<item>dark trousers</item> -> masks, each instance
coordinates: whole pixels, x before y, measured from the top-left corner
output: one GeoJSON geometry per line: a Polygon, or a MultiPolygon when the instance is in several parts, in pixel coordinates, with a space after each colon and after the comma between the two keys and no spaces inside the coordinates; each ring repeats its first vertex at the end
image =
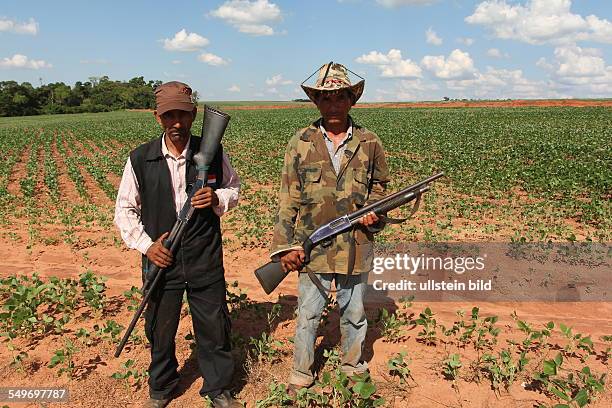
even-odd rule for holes
{"type": "MultiPolygon", "coordinates": [[[[192,317],[198,363],[204,382],[199,394],[213,398],[224,390],[229,389],[234,369],[234,361],[231,353],[230,330],[231,325],[227,307],[225,282],[223,279],[206,287],[194,289],[187,288],[187,298],[192,317]]],[[[153,294],[145,312],[145,333],[151,345],[151,363],[149,369],[149,393],[152,398],[161,399],[169,396],[179,381],[177,360],[175,354],[175,338],[179,322],[184,289],[172,289],[166,290],[162,288],[153,294]]]]}

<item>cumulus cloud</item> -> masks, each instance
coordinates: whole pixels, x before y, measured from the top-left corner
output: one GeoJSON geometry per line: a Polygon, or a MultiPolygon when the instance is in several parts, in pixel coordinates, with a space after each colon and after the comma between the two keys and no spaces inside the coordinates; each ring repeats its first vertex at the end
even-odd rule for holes
{"type": "Polygon", "coordinates": [[[467,46],[471,46],[475,41],[474,39],[467,37],[460,37],[456,39],[456,41],[462,44],[467,46]]]}
{"type": "Polygon", "coordinates": [[[426,32],[426,42],[433,45],[437,45],[437,46],[441,45],[443,41],[431,27],[430,26],[426,32]]]}
{"type": "Polygon", "coordinates": [[[51,68],[52,65],[43,60],[36,60],[30,59],[26,56],[21,54],[16,54],[9,58],[3,58],[0,62],[0,68],[21,68],[34,69],[51,68]]]}
{"type": "Polygon", "coordinates": [[[210,53],[202,53],[197,57],[199,61],[200,61],[207,64],[213,66],[217,66],[226,65],[230,62],[214,54],[210,53]]]}
{"type": "Polygon", "coordinates": [[[356,62],[376,66],[381,72],[381,76],[387,78],[416,78],[421,77],[421,68],[409,59],[403,60],[401,55],[401,51],[396,49],[391,49],[387,54],[383,54],[377,51],[371,51],[370,53],[362,55],[356,59],[356,62]]]}
{"type": "Polygon", "coordinates": [[[433,73],[435,77],[442,79],[464,79],[473,77],[475,70],[473,61],[469,54],[458,49],[455,49],[449,54],[448,58],[441,56],[426,56],[422,59],[421,64],[425,69],[433,73]]]}
{"type": "Polygon", "coordinates": [[[540,57],[536,63],[536,66],[548,71],[550,71],[554,69],[553,65],[548,62],[545,57],[540,57]]]}
{"type": "Polygon", "coordinates": [[[36,35],[38,32],[38,23],[32,18],[29,19],[28,22],[18,22],[4,17],[0,17],[0,32],[10,32],[20,34],[36,35]]]}
{"type": "Polygon", "coordinates": [[[582,48],[575,45],[555,47],[554,58],[550,61],[543,57],[536,62],[537,66],[548,72],[551,80],[549,86],[571,96],[586,97],[594,97],[609,96],[612,92],[612,66],[606,64],[601,50],[592,48],[582,48]]]}
{"type": "Polygon", "coordinates": [[[510,57],[508,53],[504,53],[498,49],[496,48],[491,48],[487,50],[487,54],[489,57],[501,59],[504,58],[508,58],[510,57]]]}
{"type": "Polygon", "coordinates": [[[172,60],[171,63],[175,65],[181,64],[183,62],[180,60],[172,60]]]}
{"type": "Polygon", "coordinates": [[[233,85],[229,88],[228,89],[229,92],[233,92],[236,93],[240,92],[240,88],[239,86],[234,84],[235,85],[233,85]]]}
{"type": "Polygon", "coordinates": [[[606,66],[600,50],[592,48],[583,48],[575,46],[569,46],[556,48],[554,54],[557,61],[557,67],[556,74],[560,77],[600,77],[606,75],[606,66]]]}
{"type": "Polygon", "coordinates": [[[203,37],[196,33],[188,33],[184,28],[182,30],[176,33],[172,39],[163,39],[164,49],[171,51],[190,52],[197,51],[209,44],[209,40],[203,37]]]}
{"type": "Polygon", "coordinates": [[[269,36],[275,34],[274,30],[269,24],[282,20],[281,10],[277,5],[266,0],[256,0],[252,1],[246,0],[230,0],[221,5],[220,7],[210,13],[213,17],[221,19],[233,26],[243,33],[256,36],[269,36]]]}
{"type": "Polygon", "coordinates": [[[275,75],[271,78],[266,78],[265,83],[269,86],[288,85],[294,83],[290,80],[287,80],[282,77],[282,74],[277,74],[279,75],[275,75]]]}
{"type": "Polygon", "coordinates": [[[402,6],[427,5],[432,4],[438,0],[376,0],[376,2],[384,7],[389,8],[394,8],[402,6]]]}
{"type": "Polygon", "coordinates": [[[450,80],[446,82],[448,89],[467,95],[471,95],[481,98],[534,98],[557,97],[567,97],[549,88],[548,84],[544,81],[535,81],[524,78],[522,70],[518,70],[496,69],[488,66],[485,72],[477,72],[472,79],[456,80],[450,80]]]}
{"type": "Polygon", "coordinates": [[[435,83],[428,83],[419,78],[413,79],[404,79],[397,82],[395,87],[389,90],[381,89],[376,89],[374,99],[378,101],[414,101],[427,99],[431,99],[431,95],[439,89],[439,85],[435,83]]]}
{"type": "Polygon", "coordinates": [[[479,4],[472,15],[465,18],[466,23],[481,25],[487,28],[498,38],[517,40],[531,44],[539,44],[550,43],[559,44],[590,40],[606,43],[612,43],[612,22],[593,15],[585,17],[571,12],[571,0],[529,0],[524,4],[509,4],[504,0],[487,0],[479,4]]]}

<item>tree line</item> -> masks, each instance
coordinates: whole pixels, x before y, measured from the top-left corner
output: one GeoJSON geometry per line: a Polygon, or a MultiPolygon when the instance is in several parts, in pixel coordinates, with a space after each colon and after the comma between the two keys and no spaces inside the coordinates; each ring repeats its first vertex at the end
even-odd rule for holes
{"type": "Polygon", "coordinates": [[[161,81],[145,81],[143,77],[135,77],[128,81],[114,81],[105,76],[100,77],[90,77],[88,81],[84,82],[79,81],[72,87],[62,82],[51,83],[34,87],[28,81],[20,84],[15,81],[0,81],[0,116],[16,116],[50,114],[67,113],[98,112],[126,109],[153,109],[155,105],[154,89],[162,83],[161,81]]]}

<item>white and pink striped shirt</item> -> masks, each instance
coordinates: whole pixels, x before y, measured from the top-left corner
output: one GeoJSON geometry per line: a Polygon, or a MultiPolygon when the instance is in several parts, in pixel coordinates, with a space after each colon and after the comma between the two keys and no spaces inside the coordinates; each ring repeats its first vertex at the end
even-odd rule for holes
{"type": "MultiPolygon", "coordinates": [[[[138,182],[129,157],[128,158],[118,191],[116,202],[114,221],[120,231],[122,239],[130,249],[136,249],[144,255],[157,237],[152,238],[144,231],[144,227],[141,221],[141,203],[138,188],[138,182]]],[[[219,204],[212,209],[219,218],[227,211],[237,205],[240,187],[240,181],[239,177],[231,165],[228,156],[223,151],[222,158],[223,179],[220,188],[214,191],[219,200],[219,204]]],[[[189,140],[181,154],[177,158],[169,151],[163,136],[161,148],[169,169],[171,177],[173,196],[178,215],[187,199],[187,195],[185,182],[186,156],[189,140]]]]}

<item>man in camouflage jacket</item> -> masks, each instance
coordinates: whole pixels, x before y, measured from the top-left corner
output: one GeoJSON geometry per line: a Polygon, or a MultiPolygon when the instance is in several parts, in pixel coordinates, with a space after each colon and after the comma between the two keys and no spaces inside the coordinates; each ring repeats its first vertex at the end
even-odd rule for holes
{"type": "Polygon", "coordinates": [[[312,370],[316,333],[327,296],[311,280],[306,272],[313,272],[325,288],[329,289],[335,280],[336,296],[341,315],[340,322],[342,350],[341,370],[349,376],[367,371],[367,363],[361,359],[367,328],[367,321],[363,303],[368,273],[373,265],[373,233],[383,228],[375,213],[369,213],[360,220],[361,225],[353,231],[342,234],[333,239],[329,245],[314,247],[309,264],[303,266],[304,252],[300,245],[317,227],[338,216],[346,214],[383,197],[389,179],[384,150],[378,136],[353,122],[348,112],[363,93],[364,80],[352,85],[345,67],[340,64],[329,63],[320,68],[315,87],[301,86],[320,111],[322,117],[308,127],[297,132],[288,143],[283,164],[279,207],[270,254],[273,259],[279,259],[285,271],[299,271],[298,296],[298,318],[296,331],[293,369],[289,381],[290,391],[295,392],[298,388],[310,386],[314,380],[312,370]]]}

